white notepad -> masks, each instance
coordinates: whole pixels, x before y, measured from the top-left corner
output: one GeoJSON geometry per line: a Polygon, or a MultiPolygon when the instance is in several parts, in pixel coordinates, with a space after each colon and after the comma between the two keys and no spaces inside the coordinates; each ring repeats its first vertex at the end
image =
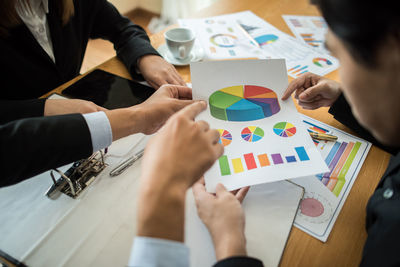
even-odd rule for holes
{"type": "MultiPolygon", "coordinates": [[[[264,265],[270,267],[278,266],[291,230],[298,207],[304,193],[303,188],[287,181],[280,181],[278,182],[270,183],[252,186],[243,203],[246,219],[245,230],[247,242],[247,251],[249,256],[257,258],[263,261],[264,265]]],[[[216,261],[213,244],[210,236],[205,226],[198,217],[192,192],[187,193],[185,241],[191,250],[191,267],[197,267],[212,266],[216,261]]]]}

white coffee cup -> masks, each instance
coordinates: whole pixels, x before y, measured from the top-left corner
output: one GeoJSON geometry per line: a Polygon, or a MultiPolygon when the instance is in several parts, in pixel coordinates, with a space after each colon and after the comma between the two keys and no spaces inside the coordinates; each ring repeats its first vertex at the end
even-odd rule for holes
{"type": "Polygon", "coordinates": [[[165,40],[168,48],[171,53],[176,59],[183,60],[187,59],[191,52],[195,41],[195,36],[194,32],[190,29],[186,28],[173,28],[164,33],[165,40]]]}

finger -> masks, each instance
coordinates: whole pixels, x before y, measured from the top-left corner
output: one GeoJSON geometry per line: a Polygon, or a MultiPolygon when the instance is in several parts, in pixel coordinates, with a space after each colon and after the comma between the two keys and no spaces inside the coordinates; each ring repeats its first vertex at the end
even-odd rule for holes
{"type": "Polygon", "coordinates": [[[303,102],[299,101],[298,104],[304,109],[311,110],[318,109],[318,108],[322,107],[322,101],[308,102],[303,102]]]}
{"type": "Polygon", "coordinates": [[[216,187],[216,196],[219,197],[226,193],[229,193],[223,184],[219,183],[218,183],[216,187]]]}
{"type": "Polygon", "coordinates": [[[209,124],[206,122],[202,120],[201,121],[197,121],[196,123],[201,131],[208,131],[210,128],[209,124]]]}
{"type": "Polygon", "coordinates": [[[215,129],[210,130],[207,134],[209,136],[207,136],[212,142],[212,144],[215,144],[219,142],[220,138],[220,133],[215,129]]]}
{"type": "Polygon", "coordinates": [[[291,82],[285,91],[281,99],[284,100],[286,100],[293,92],[302,87],[303,87],[306,77],[305,75],[304,75],[297,78],[291,82]]]}
{"type": "Polygon", "coordinates": [[[155,83],[150,80],[146,80],[149,85],[156,90],[157,90],[161,87],[159,86],[155,83]]]}
{"type": "Polygon", "coordinates": [[[247,187],[241,188],[235,195],[239,202],[242,203],[248,192],[250,188],[248,185],[247,187]]]}
{"type": "Polygon", "coordinates": [[[303,102],[309,102],[313,101],[313,99],[322,93],[327,89],[325,84],[317,84],[317,85],[309,87],[308,89],[299,94],[299,100],[303,102]]]}
{"type": "Polygon", "coordinates": [[[214,146],[215,159],[217,159],[221,157],[223,155],[224,151],[224,146],[221,144],[217,142],[214,146]]]}
{"type": "Polygon", "coordinates": [[[182,99],[192,99],[192,89],[186,86],[186,84],[183,86],[176,86],[178,95],[177,98],[182,99]]]}
{"type": "Polygon", "coordinates": [[[206,191],[205,184],[204,184],[200,182],[196,182],[193,186],[192,189],[193,193],[196,203],[196,205],[198,205],[206,199],[211,199],[215,198],[214,195],[211,194],[206,191]]]}
{"type": "Polygon", "coordinates": [[[197,102],[198,102],[200,101],[192,100],[176,100],[174,105],[173,108],[175,112],[176,112],[186,107],[187,106],[197,102]]]}
{"type": "MultiPolygon", "coordinates": [[[[206,109],[207,105],[205,101],[196,101],[196,102],[189,105],[182,109],[180,112],[189,119],[194,120],[197,115],[201,112],[206,109]]],[[[186,101],[191,101],[189,100],[183,100],[186,101]]]]}

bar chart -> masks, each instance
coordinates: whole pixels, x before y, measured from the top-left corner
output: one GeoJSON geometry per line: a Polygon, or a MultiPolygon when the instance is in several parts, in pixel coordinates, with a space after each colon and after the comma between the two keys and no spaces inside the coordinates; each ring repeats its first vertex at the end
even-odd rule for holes
{"type": "Polygon", "coordinates": [[[305,148],[303,146],[299,147],[295,147],[292,155],[284,155],[281,153],[273,153],[269,154],[265,153],[256,155],[253,153],[247,153],[240,157],[236,158],[228,159],[228,156],[224,155],[219,158],[219,163],[220,171],[222,176],[230,175],[236,173],[241,173],[247,170],[248,171],[259,168],[283,164],[291,164],[300,161],[306,161],[310,160],[305,148]]]}

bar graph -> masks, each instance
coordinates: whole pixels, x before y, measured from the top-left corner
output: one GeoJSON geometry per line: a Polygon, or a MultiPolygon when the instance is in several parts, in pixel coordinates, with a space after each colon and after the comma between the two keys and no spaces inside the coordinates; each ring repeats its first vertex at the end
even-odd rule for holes
{"type": "Polygon", "coordinates": [[[228,159],[228,156],[224,155],[219,158],[219,165],[221,176],[224,176],[241,173],[246,171],[250,171],[255,169],[273,166],[284,164],[292,164],[301,161],[306,161],[310,160],[305,148],[301,146],[302,147],[295,147],[294,150],[295,154],[290,153],[289,155],[280,153],[273,153],[269,154],[265,153],[257,155],[254,155],[254,153],[249,153],[243,154],[243,156],[238,158],[228,159]]]}
{"type": "Polygon", "coordinates": [[[303,66],[301,65],[297,65],[293,67],[289,69],[288,68],[288,72],[292,74],[293,75],[299,76],[307,72],[308,72],[308,65],[303,66]]]}
{"type": "Polygon", "coordinates": [[[346,181],[345,177],[349,169],[353,162],[356,155],[360,148],[361,144],[360,142],[335,142],[325,159],[325,161],[329,168],[329,172],[317,175],[316,176],[337,198],[340,194],[342,189],[346,181]]]}

